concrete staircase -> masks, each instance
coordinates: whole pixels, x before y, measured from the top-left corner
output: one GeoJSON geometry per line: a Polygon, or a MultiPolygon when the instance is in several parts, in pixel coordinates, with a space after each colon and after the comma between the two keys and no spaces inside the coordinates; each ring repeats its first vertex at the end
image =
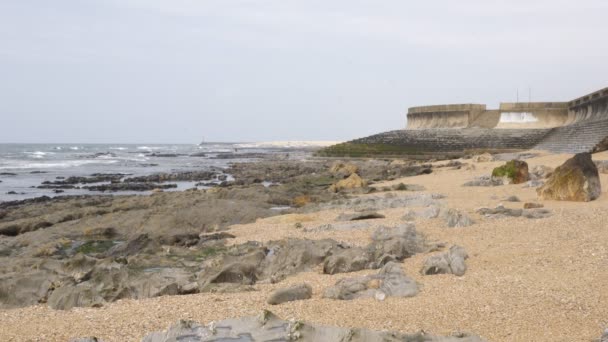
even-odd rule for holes
{"type": "Polygon", "coordinates": [[[537,145],[533,149],[550,151],[556,153],[570,153],[593,152],[596,147],[608,137],[608,120],[601,120],[593,121],[589,120],[579,122],[571,125],[555,128],[537,145]]]}
{"type": "Polygon", "coordinates": [[[431,153],[444,152],[459,152],[476,149],[509,150],[519,150],[529,149],[537,145],[550,133],[551,129],[496,129],[474,128],[466,128],[462,129],[436,129],[414,130],[401,130],[391,131],[351,141],[352,144],[381,144],[401,147],[408,150],[431,153]]]}

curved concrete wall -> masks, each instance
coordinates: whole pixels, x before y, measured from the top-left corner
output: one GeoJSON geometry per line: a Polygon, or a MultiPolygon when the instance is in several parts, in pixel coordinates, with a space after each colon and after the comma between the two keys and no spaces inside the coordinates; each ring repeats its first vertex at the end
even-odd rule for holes
{"type": "Polygon", "coordinates": [[[532,128],[536,129],[545,128],[552,128],[562,126],[567,123],[568,115],[568,102],[534,102],[532,103],[500,103],[500,118],[498,123],[494,128],[503,129],[515,129],[532,128]]]}
{"type": "Polygon", "coordinates": [[[608,120],[608,87],[600,90],[569,102],[569,110],[566,124],[572,124],[588,120],[592,121],[595,120],[608,120]]]}
{"type": "Polygon", "coordinates": [[[421,129],[444,128],[465,128],[470,126],[470,124],[478,115],[486,110],[486,106],[477,104],[452,104],[450,105],[441,105],[414,107],[408,109],[407,120],[407,129],[421,129]]]}
{"type": "Polygon", "coordinates": [[[473,104],[440,105],[409,108],[407,116],[407,129],[465,128],[527,129],[539,129],[552,128],[564,125],[568,122],[568,102],[534,102],[532,103],[501,103],[499,110],[487,110],[485,105],[473,104]]]}

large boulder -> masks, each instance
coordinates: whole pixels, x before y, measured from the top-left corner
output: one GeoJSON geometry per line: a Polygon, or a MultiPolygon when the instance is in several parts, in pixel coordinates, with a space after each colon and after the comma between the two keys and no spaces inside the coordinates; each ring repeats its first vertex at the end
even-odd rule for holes
{"type": "Polygon", "coordinates": [[[331,186],[330,187],[330,192],[338,192],[342,190],[348,190],[360,188],[367,186],[367,182],[360,177],[357,173],[352,173],[349,177],[341,180],[331,186]]]}
{"type": "Polygon", "coordinates": [[[517,160],[512,160],[501,166],[494,169],[492,173],[492,177],[505,179],[507,183],[512,184],[519,184],[527,182],[529,179],[528,165],[525,161],[517,160]]]}
{"type": "Polygon", "coordinates": [[[598,170],[589,153],[580,153],[569,159],[565,163],[558,167],[544,185],[537,189],[537,193],[540,199],[550,200],[579,201],[587,202],[598,198],[601,193],[601,187],[598,170]]]}

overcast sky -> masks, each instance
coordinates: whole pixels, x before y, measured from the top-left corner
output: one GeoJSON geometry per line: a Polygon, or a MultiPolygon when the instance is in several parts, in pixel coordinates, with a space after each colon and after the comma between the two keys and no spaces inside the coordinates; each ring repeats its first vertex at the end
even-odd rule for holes
{"type": "Polygon", "coordinates": [[[195,0],[0,0],[0,142],[45,142],[198,143],[203,136],[208,141],[343,140],[404,127],[407,107],[431,104],[476,102],[495,106],[501,101],[514,101],[519,87],[520,99],[527,99],[529,86],[532,90],[532,100],[569,100],[608,85],[608,0],[474,0],[446,1],[360,0],[219,0],[215,1],[195,0]]]}

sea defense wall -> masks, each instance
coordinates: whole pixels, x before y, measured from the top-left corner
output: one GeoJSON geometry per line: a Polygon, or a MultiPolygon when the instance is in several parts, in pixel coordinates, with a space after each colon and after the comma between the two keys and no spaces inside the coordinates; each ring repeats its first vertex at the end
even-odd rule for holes
{"type": "Polygon", "coordinates": [[[495,128],[501,129],[510,128],[520,129],[531,128],[552,128],[565,125],[568,119],[568,102],[531,102],[521,103],[501,103],[499,108],[500,116],[499,120],[495,128]]]}
{"type": "Polygon", "coordinates": [[[558,127],[567,124],[569,117],[568,102],[528,102],[524,103],[501,103],[498,110],[487,110],[485,105],[475,104],[461,104],[426,106],[409,108],[407,116],[407,129],[465,128],[527,129],[541,129],[558,127]]]}
{"type": "Polygon", "coordinates": [[[569,108],[568,116],[566,124],[572,124],[584,121],[608,120],[608,87],[568,102],[569,108]]]}
{"type": "Polygon", "coordinates": [[[486,106],[478,104],[454,104],[450,105],[441,105],[414,107],[408,109],[407,120],[407,129],[453,128],[465,128],[470,126],[470,123],[482,113],[486,111],[486,106]]]}

